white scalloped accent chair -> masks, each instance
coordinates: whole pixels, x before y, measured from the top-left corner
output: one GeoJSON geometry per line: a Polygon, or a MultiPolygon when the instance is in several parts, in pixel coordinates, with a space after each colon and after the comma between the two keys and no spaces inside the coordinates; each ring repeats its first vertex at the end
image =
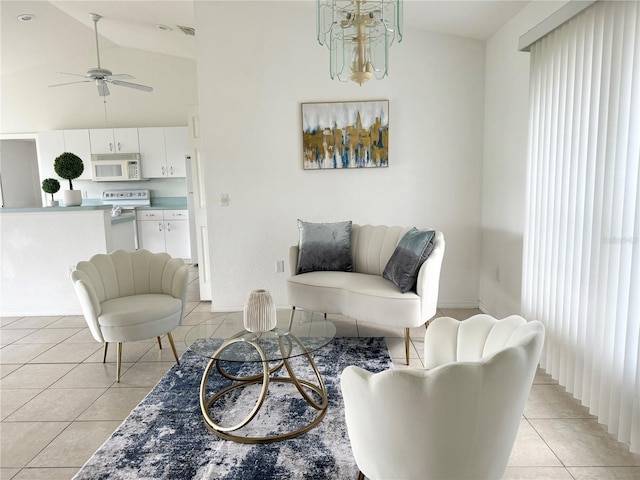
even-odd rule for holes
{"type": "Polygon", "coordinates": [[[510,456],[542,350],[544,339],[544,326],[538,321],[527,322],[520,316],[512,316],[499,320],[483,313],[462,321],[443,317],[432,320],[425,334],[424,347],[425,369],[392,369],[375,374],[354,366],[346,367],[341,376],[341,387],[345,405],[345,418],[354,456],[361,473],[370,479],[414,479],[425,480],[472,479],[502,479],[510,456]]]}
{"type": "Polygon", "coordinates": [[[71,276],[86,321],[95,340],[104,343],[103,363],[105,362],[109,342],[117,342],[117,381],[120,382],[122,343],[149,339],[157,337],[160,348],[162,348],[160,337],[167,334],[177,364],[179,362],[171,331],[181,324],[186,304],[188,273],[184,260],[171,258],[167,253],[152,253],[143,249],[132,252],[116,250],[109,254],[99,254],[77,264],[71,276]]]}

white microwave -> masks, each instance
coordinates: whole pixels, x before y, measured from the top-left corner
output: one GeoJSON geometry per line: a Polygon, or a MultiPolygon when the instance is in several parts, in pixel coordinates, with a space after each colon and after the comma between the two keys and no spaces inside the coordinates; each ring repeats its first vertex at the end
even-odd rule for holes
{"type": "Polygon", "coordinates": [[[93,181],[132,181],[141,180],[140,157],[140,153],[132,153],[128,154],[91,154],[91,168],[93,181]]]}

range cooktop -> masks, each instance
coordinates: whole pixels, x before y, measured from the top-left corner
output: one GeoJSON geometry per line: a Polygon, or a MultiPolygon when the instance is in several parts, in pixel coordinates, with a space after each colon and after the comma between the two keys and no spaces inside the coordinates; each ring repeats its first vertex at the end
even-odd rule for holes
{"type": "Polygon", "coordinates": [[[150,189],[126,189],[124,190],[106,190],[102,192],[102,200],[103,204],[109,204],[123,208],[133,208],[143,206],[150,206],[150,189]]]}

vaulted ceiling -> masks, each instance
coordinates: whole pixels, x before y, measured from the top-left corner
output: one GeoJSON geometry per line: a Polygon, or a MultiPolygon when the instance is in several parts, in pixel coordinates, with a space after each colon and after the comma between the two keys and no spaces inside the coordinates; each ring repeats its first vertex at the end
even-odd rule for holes
{"type": "MultiPolygon", "coordinates": [[[[92,22],[88,13],[97,13],[103,16],[98,25],[101,49],[114,45],[195,59],[195,37],[186,34],[177,26],[194,27],[194,2],[190,0],[156,1],[149,0],[105,1],[14,1],[2,0],[0,4],[1,61],[3,74],[8,74],[95,51],[95,42],[92,22]],[[22,14],[30,14],[35,17],[29,22],[22,22],[17,17],[22,14]],[[157,25],[164,25],[170,29],[159,29],[157,25]]],[[[528,0],[500,1],[469,0],[456,1],[404,0],[404,19],[406,28],[416,28],[477,39],[485,40],[529,3],[528,0]]],[[[293,8],[306,0],[296,0],[291,2],[293,8]]]]}

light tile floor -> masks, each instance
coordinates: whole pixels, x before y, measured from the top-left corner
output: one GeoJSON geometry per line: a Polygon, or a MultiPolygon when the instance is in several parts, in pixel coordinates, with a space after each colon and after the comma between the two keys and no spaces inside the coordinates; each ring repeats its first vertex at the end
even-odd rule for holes
{"type": "MultiPolygon", "coordinates": [[[[122,383],[115,383],[115,348],[110,349],[107,364],[102,364],[102,347],[92,339],[82,316],[6,317],[0,318],[0,479],[70,479],[173,364],[173,357],[166,341],[164,350],[160,351],[155,340],[126,344],[123,349],[122,383]]],[[[626,446],[617,442],[595,418],[546,374],[539,372],[535,379],[505,477],[511,479],[640,480],[640,455],[631,454],[626,446]]],[[[329,316],[337,326],[338,336],[385,336],[396,367],[405,369],[403,331],[351,320],[340,316],[329,316]]],[[[179,355],[185,351],[184,336],[191,326],[221,314],[211,312],[210,302],[199,302],[197,269],[191,269],[188,311],[184,324],[173,332],[179,355]]],[[[424,328],[411,330],[411,367],[422,367],[424,328]]],[[[480,311],[473,309],[440,309],[437,316],[450,316],[462,320],[480,311]]]]}

